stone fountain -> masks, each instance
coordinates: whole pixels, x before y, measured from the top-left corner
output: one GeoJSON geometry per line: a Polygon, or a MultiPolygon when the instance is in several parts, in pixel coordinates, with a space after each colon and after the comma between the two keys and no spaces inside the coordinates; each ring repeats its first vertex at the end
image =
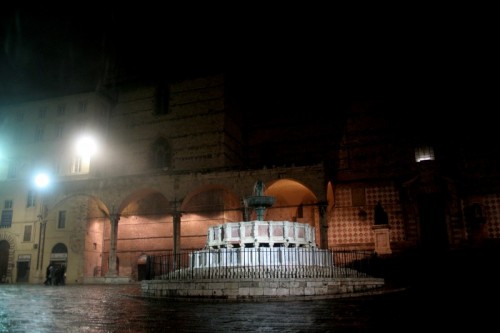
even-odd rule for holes
{"type": "Polygon", "coordinates": [[[187,259],[162,257],[157,265],[161,273],[155,276],[155,280],[142,282],[142,292],[144,296],[165,297],[199,297],[204,298],[247,299],[316,296],[324,297],[379,288],[384,284],[383,279],[370,278],[350,268],[344,267],[339,268],[336,264],[336,255],[332,250],[316,248],[315,239],[315,228],[309,224],[287,221],[264,221],[265,210],[273,206],[275,197],[264,195],[264,184],[259,180],[255,185],[253,195],[244,199],[245,209],[254,209],[258,218],[252,221],[230,222],[208,228],[207,241],[205,247],[201,250],[189,252],[187,259]]]}
{"type": "Polygon", "coordinates": [[[315,240],[315,228],[308,224],[286,221],[264,221],[265,210],[275,203],[275,197],[264,195],[264,183],[260,180],[255,183],[253,195],[244,199],[245,209],[245,213],[249,209],[255,210],[257,217],[255,221],[232,222],[225,223],[221,225],[210,227],[208,231],[206,247],[208,249],[233,248],[284,247],[316,247],[315,240]]]}

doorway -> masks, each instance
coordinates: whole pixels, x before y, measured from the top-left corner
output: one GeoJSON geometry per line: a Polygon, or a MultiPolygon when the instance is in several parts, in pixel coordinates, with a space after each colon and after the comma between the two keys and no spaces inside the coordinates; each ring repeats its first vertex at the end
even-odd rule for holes
{"type": "Polygon", "coordinates": [[[150,258],[148,255],[142,254],[139,258],[137,262],[137,275],[138,281],[147,280],[151,279],[150,278],[150,258]]]}
{"type": "Polygon", "coordinates": [[[18,260],[17,263],[17,273],[16,282],[18,283],[22,283],[29,282],[30,266],[30,260],[18,260]]]}
{"type": "Polygon", "coordinates": [[[8,241],[4,240],[0,240],[0,283],[4,283],[8,282],[9,275],[8,269],[9,253],[10,249],[10,245],[8,241]]]}
{"type": "Polygon", "coordinates": [[[420,196],[419,201],[420,231],[420,244],[423,249],[435,251],[442,251],[448,249],[449,245],[449,241],[446,222],[445,205],[445,201],[441,193],[434,193],[430,194],[424,194],[420,196]]]}

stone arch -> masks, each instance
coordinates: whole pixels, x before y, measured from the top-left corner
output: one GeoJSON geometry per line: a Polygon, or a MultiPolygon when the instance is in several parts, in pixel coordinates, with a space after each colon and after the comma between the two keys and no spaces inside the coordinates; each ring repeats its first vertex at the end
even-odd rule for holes
{"type": "MultiPolygon", "coordinates": [[[[117,227],[116,244],[116,263],[117,273],[123,277],[137,278],[137,258],[144,253],[148,255],[163,254],[165,250],[173,248],[173,225],[171,204],[161,192],[152,188],[140,188],[126,195],[117,207],[111,207],[111,214],[118,214],[119,218],[117,227]]],[[[104,275],[106,274],[110,258],[111,223],[104,223],[103,238],[107,241],[103,242],[102,256],[102,266],[104,275]]]]}
{"type": "Polygon", "coordinates": [[[232,214],[238,221],[241,217],[242,205],[242,200],[239,196],[226,186],[219,184],[207,184],[199,187],[189,193],[183,201],[180,208],[182,212],[189,213],[196,213],[202,215],[211,216],[222,211],[233,212],[237,212],[236,214],[232,214]]]}
{"type": "Polygon", "coordinates": [[[61,197],[54,203],[52,207],[48,207],[49,213],[52,211],[56,211],[61,208],[69,202],[76,198],[82,198],[83,205],[79,205],[79,209],[81,210],[86,208],[88,210],[88,214],[81,214],[81,216],[87,216],[93,218],[104,218],[109,216],[109,210],[105,203],[101,199],[95,195],[84,192],[77,192],[61,197]]]}
{"type": "Polygon", "coordinates": [[[181,205],[182,218],[181,223],[182,227],[181,238],[182,248],[197,249],[204,247],[209,227],[229,222],[243,221],[243,214],[242,199],[229,188],[220,184],[208,184],[199,187],[192,191],[186,196],[181,205]]]}
{"type": "Polygon", "coordinates": [[[0,234],[0,243],[3,243],[3,245],[0,249],[0,283],[12,282],[12,272],[14,265],[15,254],[16,248],[16,243],[14,237],[9,233],[4,232],[0,234]]]}
{"type": "Polygon", "coordinates": [[[284,178],[270,182],[265,193],[276,198],[274,205],[267,210],[266,219],[278,221],[291,221],[309,224],[315,228],[316,240],[320,240],[320,217],[317,197],[310,189],[301,182],[295,179],[289,178],[284,178]]]}
{"type": "Polygon", "coordinates": [[[274,196],[276,200],[274,205],[268,209],[267,218],[271,220],[282,220],[313,223],[316,220],[311,218],[315,215],[312,212],[316,210],[317,199],[314,193],[307,187],[297,180],[288,178],[284,178],[271,182],[265,193],[267,195],[274,196]]]}
{"type": "Polygon", "coordinates": [[[166,215],[171,213],[171,204],[167,199],[163,193],[155,189],[147,188],[143,188],[134,191],[123,199],[115,212],[120,214],[122,217],[127,216],[135,216],[139,215],[143,216],[152,215],[166,215]]]}
{"type": "MultiPolygon", "coordinates": [[[[68,253],[67,258],[72,258],[67,271],[68,277],[72,281],[83,281],[85,277],[92,277],[102,269],[102,262],[104,258],[103,251],[105,247],[104,241],[104,237],[109,218],[109,209],[100,198],[92,194],[85,192],[76,192],[69,195],[59,197],[57,202],[50,207],[49,211],[47,229],[47,236],[54,234],[61,235],[56,238],[47,239],[45,249],[48,251],[58,244],[64,244],[68,253]],[[58,231],[58,220],[60,211],[65,211],[66,223],[65,228],[66,232],[62,234],[58,231]]],[[[51,258],[52,252],[47,252],[47,258],[51,258]]]]}
{"type": "Polygon", "coordinates": [[[64,277],[64,273],[66,273],[68,256],[68,248],[63,242],[57,242],[51,249],[49,263],[53,266],[56,271],[56,279],[55,284],[65,284],[64,277]]]}

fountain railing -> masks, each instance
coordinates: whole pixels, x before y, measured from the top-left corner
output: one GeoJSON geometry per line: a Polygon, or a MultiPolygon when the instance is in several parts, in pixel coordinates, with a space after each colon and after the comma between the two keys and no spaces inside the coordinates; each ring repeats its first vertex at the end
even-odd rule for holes
{"type": "Polygon", "coordinates": [[[171,252],[165,255],[150,256],[148,260],[149,279],[166,280],[200,279],[283,278],[315,278],[356,277],[369,277],[366,273],[373,257],[373,251],[332,250],[328,249],[288,247],[277,247],[273,248],[262,247],[258,248],[207,249],[196,251],[185,251],[175,254],[171,252]]]}

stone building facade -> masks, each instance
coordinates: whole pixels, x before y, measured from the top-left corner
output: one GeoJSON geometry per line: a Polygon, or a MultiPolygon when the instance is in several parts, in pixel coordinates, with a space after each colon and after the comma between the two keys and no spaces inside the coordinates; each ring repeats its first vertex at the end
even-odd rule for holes
{"type": "Polygon", "coordinates": [[[495,169],[476,156],[463,164],[466,153],[446,155],[447,150],[399,128],[384,117],[384,104],[363,101],[351,103],[334,118],[328,117],[306,122],[299,116],[263,122],[262,115],[243,116],[238,104],[232,101],[225,76],[221,74],[166,82],[136,82],[119,85],[114,91],[83,93],[3,106],[0,110],[0,203],[2,207],[0,230],[0,275],[4,283],[43,283],[48,265],[66,266],[66,283],[92,283],[108,277],[134,281],[146,278],[145,262],[148,255],[204,248],[209,227],[226,222],[243,221],[246,215],[255,220],[255,212],[245,211],[243,200],[251,194],[255,181],[262,180],[266,186],[265,194],[276,197],[275,205],[266,210],[265,220],[306,222],[314,226],[319,247],[374,250],[373,209],[379,201],[388,215],[388,234],[393,254],[420,247],[435,251],[500,239],[500,202],[495,169]],[[97,144],[95,150],[79,151],[75,145],[81,137],[92,138],[97,144]],[[38,171],[46,171],[51,180],[45,188],[36,187],[33,180],[38,171]]]}

